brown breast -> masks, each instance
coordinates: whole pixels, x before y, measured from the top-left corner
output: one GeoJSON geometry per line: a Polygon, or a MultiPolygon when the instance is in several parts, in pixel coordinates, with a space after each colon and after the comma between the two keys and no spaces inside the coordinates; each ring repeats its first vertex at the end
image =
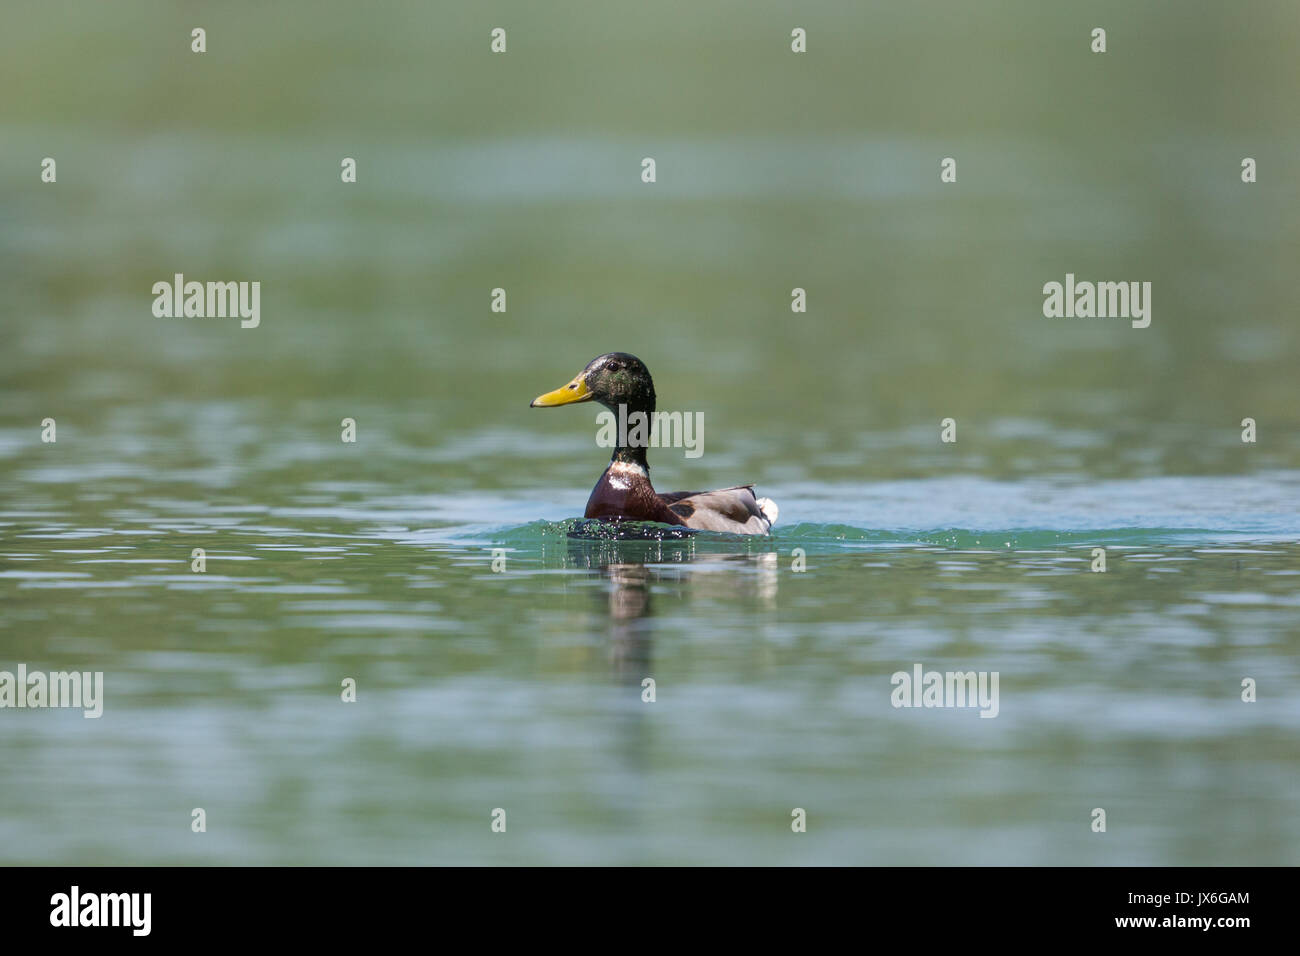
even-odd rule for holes
{"type": "Polygon", "coordinates": [[[584,517],[589,518],[617,518],[658,522],[675,525],[684,525],[685,521],[666,506],[655,493],[647,474],[634,465],[613,462],[597,482],[589,498],[584,517]]]}

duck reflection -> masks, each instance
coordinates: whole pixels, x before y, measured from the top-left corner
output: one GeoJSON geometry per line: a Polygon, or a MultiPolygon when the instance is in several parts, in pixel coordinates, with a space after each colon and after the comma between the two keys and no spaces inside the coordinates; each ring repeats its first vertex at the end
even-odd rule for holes
{"type": "MultiPolygon", "coordinates": [[[[655,731],[660,713],[672,723],[683,719],[683,711],[658,711],[665,700],[689,704],[688,693],[656,673],[654,654],[657,628],[669,621],[674,649],[701,637],[682,624],[691,619],[691,604],[697,600],[716,601],[738,609],[775,607],[778,583],[778,558],[774,542],[698,540],[689,537],[646,540],[571,537],[563,560],[567,567],[583,570],[605,586],[592,589],[597,612],[592,637],[596,643],[607,645],[612,686],[607,709],[603,710],[604,728],[614,734],[608,757],[626,772],[610,777],[618,793],[613,805],[625,833],[647,833],[645,815],[653,801],[654,788],[648,783],[653,765],[655,731]]],[[[680,677],[684,663],[674,652],[671,671],[680,677]]]]}
{"type": "Polygon", "coordinates": [[[568,543],[567,565],[586,569],[609,584],[597,598],[607,620],[607,633],[613,676],[620,681],[640,683],[652,673],[656,602],[661,600],[677,611],[700,599],[725,601],[741,607],[775,608],[778,585],[778,556],[773,543],[758,551],[750,542],[736,544],[710,539],[706,550],[692,538],[637,540],[571,537],[568,543]]]}

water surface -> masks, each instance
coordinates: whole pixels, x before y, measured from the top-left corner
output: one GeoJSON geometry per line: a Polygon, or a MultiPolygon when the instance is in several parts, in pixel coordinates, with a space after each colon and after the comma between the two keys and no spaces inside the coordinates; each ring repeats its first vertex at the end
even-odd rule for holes
{"type": "Polygon", "coordinates": [[[1088,19],[1035,4],[810,5],[797,11],[814,43],[804,60],[788,54],[788,4],[496,4],[512,52],[490,59],[481,15],[463,4],[300,5],[206,11],[210,53],[187,53],[191,14],[139,3],[29,7],[10,19],[0,44],[0,141],[0,668],[103,670],[105,715],[0,710],[0,859],[7,863],[1294,864],[1300,861],[1300,514],[1294,267],[1300,247],[1295,5],[1101,4],[1088,19]],[[705,416],[704,455],[657,449],[652,474],[663,490],[755,483],[782,508],[772,537],[586,541],[569,536],[608,453],[595,445],[594,409],[528,409],[602,351],[638,353],[653,371],[661,407],[705,416]],[[262,281],[262,323],[154,318],[150,286],[174,275],[262,281]],[[1066,276],[1153,282],[1153,324],[1043,318],[1041,288],[1066,276]],[[891,707],[891,674],[923,668],[1000,673],[1000,713],[891,707]],[[1113,52],[1092,59],[1081,39],[1095,16],[1109,27],[1113,52]],[[938,159],[958,157],[958,183],[938,183],[938,159]],[[56,187],[35,176],[44,155],[60,162],[56,187]],[[340,157],[358,157],[358,183],[339,183],[340,157]],[[1244,155],[1259,158],[1260,182],[1239,181],[1244,155]],[[658,158],[658,183],[639,182],[643,156],[658,158]],[[808,290],[808,313],[790,312],[792,288],[808,290]],[[495,287],[508,289],[508,312],[488,310],[495,287]],[[790,832],[794,807],[808,811],[808,833],[790,832]],[[207,810],[207,833],[190,832],[192,808],[207,810]],[[40,442],[44,418],[57,419],[57,443],[40,442]],[[357,443],[340,441],[342,419],[357,421],[357,443]]]}

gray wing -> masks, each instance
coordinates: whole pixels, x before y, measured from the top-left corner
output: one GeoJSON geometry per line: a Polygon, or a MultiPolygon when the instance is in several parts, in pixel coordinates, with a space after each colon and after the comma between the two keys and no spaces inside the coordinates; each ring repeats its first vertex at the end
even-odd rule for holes
{"type": "Polygon", "coordinates": [[[744,534],[767,534],[777,518],[777,508],[770,499],[754,497],[753,486],[749,485],[698,493],[678,493],[660,496],[669,502],[668,507],[683,520],[688,527],[704,530],[744,534]]]}

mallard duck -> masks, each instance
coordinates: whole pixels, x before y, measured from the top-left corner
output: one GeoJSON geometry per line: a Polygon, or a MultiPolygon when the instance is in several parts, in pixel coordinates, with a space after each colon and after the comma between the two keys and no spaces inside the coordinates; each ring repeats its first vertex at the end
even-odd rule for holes
{"type": "MultiPolygon", "coordinates": [[[[751,484],[706,492],[657,493],[650,483],[645,443],[634,444],[630,441],[615,448],[611,462],[596,484],[585,508],[586,519],[651,521],[703,530],[748,534],[767,534],[778,517],[778,507],[769,498],[756,498],[751,484]]],[[[632,420],[633,413],[642,412],[650,422],[657,402],[651,376],[643,361],[628,353],[612,352],[593,359],[571,382],[534,399],[529,407],[552,407],[596,400],[617,416],[623,405],[625,422],[632,420]]]]}

